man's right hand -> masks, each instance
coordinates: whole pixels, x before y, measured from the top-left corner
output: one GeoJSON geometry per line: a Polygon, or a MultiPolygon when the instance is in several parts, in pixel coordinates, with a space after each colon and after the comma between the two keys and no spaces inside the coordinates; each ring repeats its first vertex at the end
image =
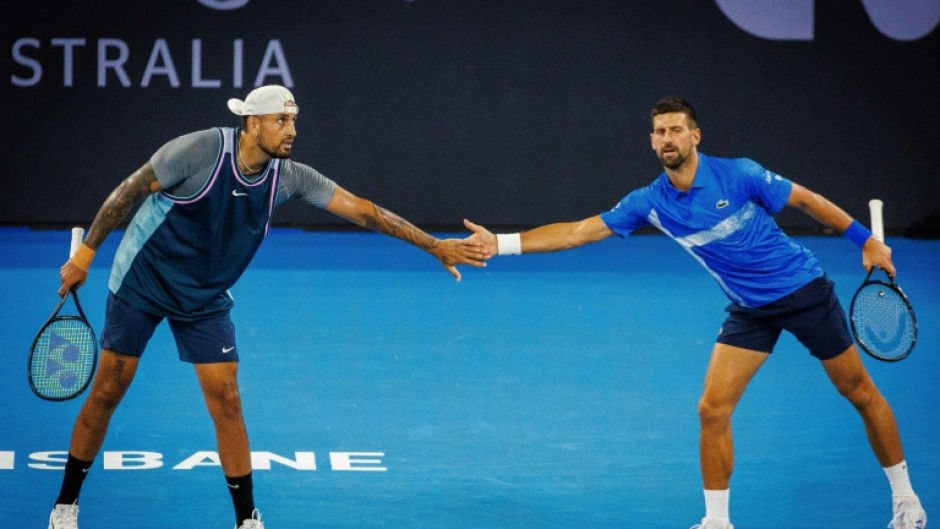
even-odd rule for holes
{"type": "Polygon", "coordinates": [[[467,238],[468,241],[480,244],[484,250],[486,259],[497,255],[498,251],[498,246],[496,236],[484,227],[476,224],[464,218],[464,224],[466,228],[470,230],[473,234],[467,238]]]}
{"type": "Polygon", "coordinates": [[[58,292],[59,296],[64,296],[70,289],[76,286],[80,287],[86,280],[88,273],[77,266],[70,260],[65,263],[60,269],[60,274],[61,286],[58,292]]]}

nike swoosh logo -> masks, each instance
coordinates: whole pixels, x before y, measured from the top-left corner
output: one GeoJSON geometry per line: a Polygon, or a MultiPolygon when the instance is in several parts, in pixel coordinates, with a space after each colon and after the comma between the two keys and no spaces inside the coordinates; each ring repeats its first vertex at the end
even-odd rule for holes
{"type": "Polygon", "coordinates": [[[239,192],[236,190],[232,190],[232,196],[238,197],[239,196],[248,196],[248,193],[243,192],[239,192]]]}
{"type": "Polygon", "coordinates": [[[228,353],[235,349],[235,347],[233,346],[231,347],[224,347],[222,348],[222,352],[223,354],[228,353]]]}
{"type": "Polygon", "coordinates": [[[240,487],[240,485],[237,485],[227,484],[229,488],[234,489],[239,489],[240,487]]]}

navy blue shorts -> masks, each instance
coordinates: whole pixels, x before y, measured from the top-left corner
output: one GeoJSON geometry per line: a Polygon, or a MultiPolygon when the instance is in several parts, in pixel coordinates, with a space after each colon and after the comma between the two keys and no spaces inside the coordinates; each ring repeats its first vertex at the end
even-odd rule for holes
{"type": "MultiPolygon", "coordinates": [[[[187,321],[168,319],[170,327],[176,341],[179,357],[183,361],[196,364],[238,361],[238,353],[236,348],[233,323],[228,312],[198,321],[187,321]]],[[[165,318],[141,311],[109,293],[107,301],[105,324],[100,342],[102,348],[126,355],[140,358],[157,325],[165,318]]]]}
{"type": "Polygon", "coordinates": [[[834,291],[834,283],[822,275],[791,294],[764,306],[753,308],[731,304],[725,309],[729,314],[720,331],[716,342],[746,349],[771,353],[783,329],[791,332],[817,359],[824,360],[834,358],[847,349],[854,343],[848,327],[845,313],[834,291]]]}

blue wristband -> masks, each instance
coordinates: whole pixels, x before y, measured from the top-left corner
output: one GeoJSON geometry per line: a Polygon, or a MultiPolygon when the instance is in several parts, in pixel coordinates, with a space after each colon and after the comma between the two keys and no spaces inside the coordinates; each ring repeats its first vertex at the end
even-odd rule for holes
{"type": "Polygon", "coordinates": [[[861,248],[865,245],[866,241],[871,237],[872,233],[871,231],[856,220],[853,220],[852,222],[843,234],[847,238],[861,248]]]}

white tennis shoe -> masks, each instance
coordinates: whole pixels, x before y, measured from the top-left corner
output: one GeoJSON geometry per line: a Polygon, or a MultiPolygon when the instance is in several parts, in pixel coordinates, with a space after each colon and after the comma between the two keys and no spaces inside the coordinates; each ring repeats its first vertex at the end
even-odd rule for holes
{"type": "Polygon", "coordinates": [[[924,529],[926,526],[927,518],[926,514],[921,505],[917,496],[895,496],[893,503],[893,517],[891,521],[888,525],[888,529],[924,529]]]}
{"type": "Polygon", "coordinates": [[[734,529],[733,525],[727,520],[723,520],[712,518],[706,518],[708,517],[702,519],[701,523],[693,526],[688,529],[734,529]]]}
{"type": "Polygon", "coordinates": [[[77,521],[79,508],[77,504],[56,504],[50,515],[48,529],[78,529],[78,525],[77,521]]]}
{"type": "Polygon", "coordinates": [[[261,520],[261,513],[256,508],[252,513],[252,518],[244,520],[241,525],[237,525],[235,529],[264,529],[264,525],[261,520]]]}

